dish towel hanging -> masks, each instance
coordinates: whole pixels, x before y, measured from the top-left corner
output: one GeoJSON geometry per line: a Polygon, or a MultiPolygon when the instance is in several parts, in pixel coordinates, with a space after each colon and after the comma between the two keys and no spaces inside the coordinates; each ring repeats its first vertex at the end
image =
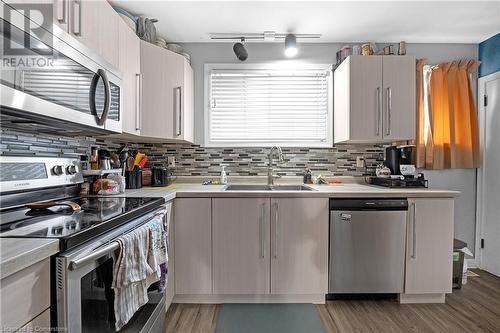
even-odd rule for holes
{"type": "Polygon", "coordinates": [[[112,285],[115,295],[114,301],[115,325],[115,330],[118,331],[131,319],[134,314],[140,307],[148,302],[148,296],[147,289],[149,286],[148,282],[152,275],[156,275],[156,269],[153,257],[150,253],[150,226],[144,225],[129,233],[120,237],[116,240],[119,244],[119,250],[115,254],[113,272],[113,281],[112,285]]]}

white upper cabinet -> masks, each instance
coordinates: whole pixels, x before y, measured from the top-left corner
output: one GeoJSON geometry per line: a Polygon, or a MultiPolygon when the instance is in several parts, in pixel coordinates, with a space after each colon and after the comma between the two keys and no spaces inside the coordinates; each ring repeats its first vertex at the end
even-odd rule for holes
{"type": "Polygon", "coordinates": [[[94,52],[116,68],[118,68],[119,56],[119,41],[118,34],[119,24],[121,19],[106,0],[94,0],[90,1],[82,0],[53,0],[53,18],[54,24],[58,26],[94,52]]]}
{"type": "Polygon", "coordinates": [[[414,139],[416,130],[415,67],[415,58],[410,56],[350,56],[334,71],[334,143],[358,143],[387,142],[414,139]]]}
{"type": "Polygon", "coordinates": [[[416,135],[416,71],[415,58],[410,56],[382,56],[383,74],[383,97],[384,123],[382,127],[384,130],[383,136],[384,140],[397,141],[415,139],[416,135]]]}
{"type": "Polygon", "coordinates": [[[141,41],[141,71],[143,78],[142,112],[143,116],[141,135],[153,138],[193,142],[193,130],[194,126],[193,111],[193,71],[183,56],[149,43],[141,41]]]}
{"type": "Polygon", "coordinates": [[[123,133],[137,135],[141,135],[142,111],[141,99],[142,93],[142,76],[140,70],[140,40],[132,30],[120,19],[119,26],[119,69],[122,73],[122,89],[123,93],[122,102],[122,129],[123,133]]]}

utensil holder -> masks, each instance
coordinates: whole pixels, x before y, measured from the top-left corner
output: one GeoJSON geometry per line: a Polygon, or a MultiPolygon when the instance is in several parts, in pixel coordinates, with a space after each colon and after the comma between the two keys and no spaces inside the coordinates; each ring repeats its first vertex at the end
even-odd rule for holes
{"type": "Polygon", "coordinates": [[[125,173],[126,185],[126,189],[137,189],[142,188],[142,170],[138,170],[126,171],[125,173]]]}

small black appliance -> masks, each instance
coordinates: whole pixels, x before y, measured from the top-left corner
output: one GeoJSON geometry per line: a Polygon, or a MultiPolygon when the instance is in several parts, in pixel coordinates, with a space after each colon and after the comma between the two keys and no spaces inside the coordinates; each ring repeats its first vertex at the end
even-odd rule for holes
{"type": "Polygon", "coordinates": [[[170,184],[171,180],[170,171],[168,168],[162,167],[154,167],[152,168],[151,181],[151,186],[156,187],[164,186],[168,186],[170,184]]]}

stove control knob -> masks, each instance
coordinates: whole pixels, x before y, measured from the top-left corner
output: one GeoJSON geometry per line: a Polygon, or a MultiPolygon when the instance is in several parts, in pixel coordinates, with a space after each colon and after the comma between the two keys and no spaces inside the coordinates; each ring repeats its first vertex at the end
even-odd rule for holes
{"type": "Polygon", "coordinates": [[[76,174],[78,170],[77,171],[77,167],[74,165],[69,165],[66,170],[67,174],[72,175],[76,174]]]}
{"type": "Polygon", "coordinates": [[[64,172],[64,170],[62,166],[61,165],[57,165],[52,168],[52,173],[57,176],[59,176],[63,174],[64,172]]]}

